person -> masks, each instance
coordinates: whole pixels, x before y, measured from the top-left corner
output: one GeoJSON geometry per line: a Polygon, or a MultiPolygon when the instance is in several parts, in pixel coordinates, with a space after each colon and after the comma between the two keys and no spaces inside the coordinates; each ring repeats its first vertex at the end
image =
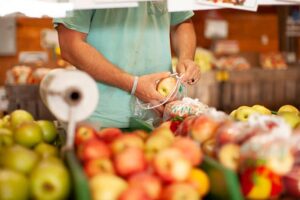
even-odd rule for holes
{"type": "Polygon", "coordinates": [[[81,70],[85,71],[89,74],[96,80],[100,96],[97,108],[90,118],[93,121],[100,121],[102,127],[112,127],[125,128],[129,126],[129,119],[132,114],[132,110],[130,104],[133,95],[144,102],[160,102],[165,98],[156,91],[156,87],[157,81],[170,75],[171,67],[171,43],[178,59],[178,63],[176,69],[179,74],[183,74],[182,80],[188,84],[194,84],[200,79],[200,72],[197,66],[193,61],[196,45],[196,37],[191,17],[195,14],[191,11],[172,13],[167,12],[167,6],[165,1],[159,2],[140,2],[138,7],[126,8],[80,10],[74,11],[71,17],[54,19],[54,24],[58,32],[62,58],[81,70]]]}

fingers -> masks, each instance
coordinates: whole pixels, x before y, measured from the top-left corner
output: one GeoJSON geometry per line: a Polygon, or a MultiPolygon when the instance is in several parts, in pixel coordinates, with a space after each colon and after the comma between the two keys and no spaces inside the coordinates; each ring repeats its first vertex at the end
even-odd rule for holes
{"type": "Polygon", "coordinates": [[[186,61],[185,61],[179,64],[178,69],[186,68],[182,78],[182,81],[191,85],[196,83],[200,78],[200,70],[199,68],[193,61],[190,60],[186,61]]]}

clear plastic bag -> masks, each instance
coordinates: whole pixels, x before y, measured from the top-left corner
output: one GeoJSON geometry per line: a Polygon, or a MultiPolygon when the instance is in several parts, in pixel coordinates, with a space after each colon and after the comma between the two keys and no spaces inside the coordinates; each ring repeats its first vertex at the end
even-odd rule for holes
{"type": "Polygon", "coordinates": [[[159,125],[162,121],[162,117],[160,115],[155,109],[171,101],[180,100],[186,96],[187,94],[187,90],[181,80],[181,76],[180,76],[176,73],[169,75],[176,78],[176,84],[175,86],[168,96],[161,102],[157,104],[147,103],[143,102],[137,98],[133,98],[132,101],[132,105],[133,115],[138,118],[155,127],[155,126],[159,125]]]}

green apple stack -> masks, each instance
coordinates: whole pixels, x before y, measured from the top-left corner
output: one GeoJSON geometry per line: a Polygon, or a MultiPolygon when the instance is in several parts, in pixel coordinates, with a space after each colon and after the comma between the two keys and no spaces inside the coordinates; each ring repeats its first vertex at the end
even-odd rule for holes
{"type": "Polygon", "coordinates": [[[68,171],[64,164],[59,157],[59,149],[54,144],[58,135],[57,129],[52,121],[42,120],[35,120],[31,114],[24,110],[16,110],[0,119],[0,200],[9,200],[13,199],[22,200],[30,199],[45,200],[67,199],[70,191],[70,176],[68,171]]]}
{"type": "Polygon", "coordinates": [[[300,127],[300,113],[298,109],[295,106],[291,105],[284,105],[280,107],[277,112],[277,115],[282,117],[285,121],[288,124],[293,128],[295,128],[300,127]]]}

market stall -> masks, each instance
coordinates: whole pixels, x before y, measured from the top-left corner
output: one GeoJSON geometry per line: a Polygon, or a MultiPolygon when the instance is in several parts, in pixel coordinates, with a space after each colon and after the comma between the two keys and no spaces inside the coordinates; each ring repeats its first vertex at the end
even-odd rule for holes
{"type": "MultiPolygon", "coordinates": [[[[0,199],[21,199],[136,200],[175,200],[222,199],[226,200],[259,199],[300,199],[299,143],[300,139],[300,9],[298,1],[264,0],[242,0],[223,1],[201,0],[168,0],[165,8],[158,6],[165,2],[120,0],[74,1],[51,1],[33,0],[26,4],[17,0],[6,2],[0,0],[0,185],[0,199]],[[194,10],[193,22],[197,38],[197,46],[194,61],[201,72],[201,79],[195,84],[182,83],[182,75],[172,73],[156,82],[156,91],[166,98],[160,103],[164,106],[161,117],[153,114],[158,105],[144,102],[134,97],[133,112],[127,128],[102,127],[102,123],[89,118],[95,110],[102,94],[98,92],[99,86],[89,73],[78,70],[62,57],[57,34],[52,23],[53,18],[71,16],[74,10],[135,8],[146,2],[153,4],[158,13],[152,10],[149,14],[161,15],[162,11],[171,12],[194,10]]],[[[174,45],[172,51],[172,72],[176,69],[178,62],[174,45]]],[[[138,83],[136,76],[131,91],[134,95],[138,83]]]]}

